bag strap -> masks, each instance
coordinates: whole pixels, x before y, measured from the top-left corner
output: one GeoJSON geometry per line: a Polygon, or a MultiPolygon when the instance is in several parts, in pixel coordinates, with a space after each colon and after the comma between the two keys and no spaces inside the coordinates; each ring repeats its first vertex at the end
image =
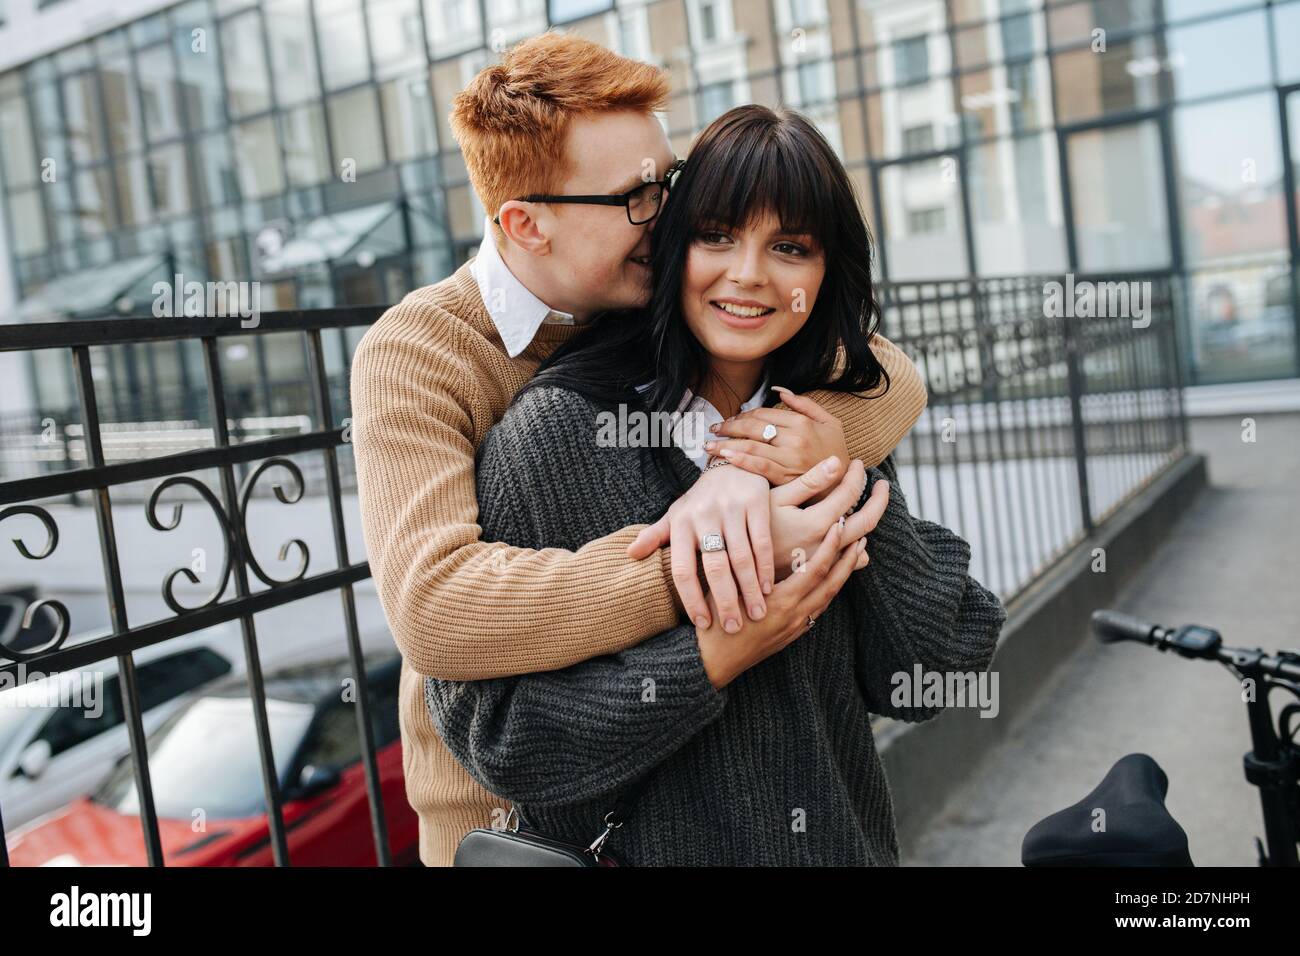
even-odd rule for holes
{"type": "MultiPolygon", "coordinates": [[[[601,851],[612,833],[626,822],[635,804],[647,789],[650,779],[654,773],[653,769],[641,778],[626,787],[616,799],[610,811],[604,816],[601,830],[587,850],[598,862],[601,851]]],[[[518,807],[512,807],[513,811],[518,812],[518,807]]],[[[523,814],[519,811],[519,817],[523,819],[523,814]]]]}

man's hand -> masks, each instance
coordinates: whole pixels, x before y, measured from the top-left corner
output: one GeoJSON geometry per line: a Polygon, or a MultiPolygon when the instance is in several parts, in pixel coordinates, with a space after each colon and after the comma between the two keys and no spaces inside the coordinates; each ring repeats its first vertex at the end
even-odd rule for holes
{"type": "Polygon", "coordinates": [[[849,463],[849,453],[842,426],[838,419],[811,399],[774,385],[773,390],[779,392],[788,409],[758,408],[743,412],[713,427],[717,439],[705,443],[705,449],[713,454],[723,456],[739,467],[766,477],[773,488],[789,483],[827,457],[836,456],[846,468],[849,463]],[[770,425],[776,427],[776,436],[769,441],[763,440],[763,430],[770,425]]]}
{"type": "Polygon", "coordinates": [[[628,548],[629,557],[640,560],[665,544],[672,545],[672,571],[676,590],[686,614],[699,629],[711,626],[711,615],[697,575],[696,554],[706,534],[720,533],[726,550],[702,553],[705,576],[725,632],[734,633],[742,627],[741,597],[750,619],[760,621],[766,612],[765,594],[772,590],[775,578],[770,522],[770,489],[766,479],[738,468],[724,467],[707,471],[670,508],[661,520],[643,530],[628,548]]]}
{"type": "Polygon", "coordinates": [[[865,466],[856,458],[842,478],[838,459],[832,458],[821,466],[772,491],[772,536],[778,577],[782,578],[801,565],[822,539],[830,527],[846,515],[844,526],[844,540],[851,541],[863,537],[876,527],[888,504],[888,482],[883,480],[877,482],[863,507],[850,515],[860,497],[866,481],[865,466]],[[821,502],[804,507],[805,503],[823,495],[821,502]]]}

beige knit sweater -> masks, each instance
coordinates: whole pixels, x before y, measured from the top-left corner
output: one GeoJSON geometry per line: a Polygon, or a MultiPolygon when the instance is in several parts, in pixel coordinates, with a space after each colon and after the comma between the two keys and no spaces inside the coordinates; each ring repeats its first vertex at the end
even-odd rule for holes
{"type": "MultiPolygon", "coordinates": [[[[442,282],[415,290],[385,312],[358,343],[351,370],[352,430],[363,532],[371,570],[387,621],[404,659],[399,694],[406,794],[420,821],[420,856],[425,865],[450,865],[459,840],[468,830],[502,821],[509,806],[476,783],[450,753],[434,729],[425,705],[423,677],[475,680],[562,668],[595,656],[617,652],[678,624],[668,548],[646,561],[630,561],[625,550],[643,526],[630,527],[571,552],[557,549],[535,551],[480,541],[474,470],[475,450],[543,358],[576,329],[572,326],[544,324],[526,351],[510,359],[491,319],[467,263],[442,282]]],[[[881,463],[917,420],[927,399],[916,367],[893,344],[878,336],[872,346],[893,379],[886,397],[870,402],[842,393],[816,392],[814,398],[843,422],[850,453],[870,467],[881,463]]]]}

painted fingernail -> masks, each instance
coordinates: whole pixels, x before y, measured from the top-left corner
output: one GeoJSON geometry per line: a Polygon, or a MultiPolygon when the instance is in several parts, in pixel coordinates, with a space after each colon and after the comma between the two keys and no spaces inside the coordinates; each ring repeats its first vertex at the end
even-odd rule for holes
{"type": "Polygon", "coordinates": [[[702,616],[697,616],[694,620],[696,627],[700,629],[707,629],[709,624],[708,619],[702,616]]]}
{"type": "Polygon", "coordinates": [[[734,457],[735,453],[734,449],[727,448],[719,450],[719,454],[724,457],[734,457]]]}
{"type": "Polygon", "coordinates": [[[704,445],[704,449],[711,451],[717,447],[717,443],[713,441],[707,441],[704,445]]]}
{"type": "Polygon", "coordinates": [[[709,427],[709,431],[716,434],[719,431],[720,425],[719,423],[715,423],[709,427]]]}
{"type": "Polygon", "coordinates": [[[841,515],[838,521],[839,527],[842,529],[846,526],[846,516],[841,515]]]}
{"type": "Polygon", "coordinates": [[[772,385],[774,386],[770,386],[773,391],[782,392],[786,392],[790,391],[788,388],[781,386],[772,385]]]}
{"type": "Polygon", "coordinates": [[[729,633],[736,633],[740,628],[740,622],[733,618],[726,620],[724,626],[724,630],[729,633]]]}
{"type": "Polygon", "coordinates": [[[765,610],[763,606],[755,604],[750,607],[750,616],[752,620],[760,620],[765,614],[765,610]]]}

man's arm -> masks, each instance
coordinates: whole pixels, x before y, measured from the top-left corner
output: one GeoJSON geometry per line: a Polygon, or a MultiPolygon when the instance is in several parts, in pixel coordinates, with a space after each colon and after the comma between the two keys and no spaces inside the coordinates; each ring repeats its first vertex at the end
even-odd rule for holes
{"type": "Polygon", "coordinates": [[[493,423],[493,407],[481,383],[493,370],[473,367],[471,349],[457,339],[475,333],[444,311],[408,309],[401,319],[372,328],[357,347],[352,366],[353,439],[363,531],[372,574],[395,641],[411,668],[424,675],[459,680],[471,680],[564,667],[591,657],[627,648],[678,623],[668,550],[642,563],[628,559],[626,549],[642,526],[623,529],[574,551],[522,549],[481,541],[475,490],[475,444],[493,423]]]}
{"type": "Polygon", "coordinates": [[[841,422],[850,458],[860,458],[868,468],[878,465],[899,445],[904,437],[914,426],[927,405],[928,393],[919,371],[905,353],[882,335],[876,334],[871,341],[872,350],[890,377],[889,390],[881,395],[882,385],[865,399],[854,393],[817,390],[808,394],[841,422]]]}

